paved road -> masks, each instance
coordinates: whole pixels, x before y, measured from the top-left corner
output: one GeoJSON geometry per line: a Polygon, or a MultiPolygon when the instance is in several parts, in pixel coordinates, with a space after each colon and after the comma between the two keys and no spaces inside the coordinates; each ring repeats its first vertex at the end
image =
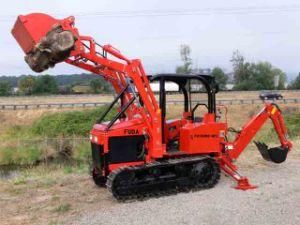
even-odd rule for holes
{"type": "Polygon", "coordinates": [[[89,212],[78,218],[69,224],[79,224],[83,225],[90,224],[101,225],[99,224],[145,225],[151,224],[160,225],[180,224],[215,225],[229,224],[234,225],[248,224],[250,225],[273,224],[296,225],[300,225],[300,158],[288,160],[286,163],[279,165],[265,163],[257,169],[244,169],[254,184],[259,184],[260,188],[250,191],[238,191],[232,188],[233,182],[229,179],[223,176],[219,184],[213,189],[189,193],[184,193],[172,196],[146,200],[141,202],[123,203],[118,204],[105,210],[89,212]]]}

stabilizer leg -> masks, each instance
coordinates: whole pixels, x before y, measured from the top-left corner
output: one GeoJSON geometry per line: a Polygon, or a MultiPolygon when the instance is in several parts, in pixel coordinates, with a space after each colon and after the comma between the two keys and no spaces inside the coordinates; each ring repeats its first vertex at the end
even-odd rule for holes
{"type": "Polygon", "coordinates": [[[252,185],[251,185],[247,177],[241,176],[237,171],[237,167],[233,164],[227,159],[226,158],[222,158],[220,165],[222,170],[227,174],[237,181],[237,186],[233,187],[236,189],[241,190],[247,190],[256,189],[257,187],[258,186],[252,185]]]}
{"type": "Polygon", "coordinates": [[[237,180],[238,184],[233,188],[240,190],[244,190],[244,191],[246,190],[255,189],[258,187],[254,185],[252,185],[250,184],[248,178],[246,177],[239,177],[241,178],[237,180]]]}

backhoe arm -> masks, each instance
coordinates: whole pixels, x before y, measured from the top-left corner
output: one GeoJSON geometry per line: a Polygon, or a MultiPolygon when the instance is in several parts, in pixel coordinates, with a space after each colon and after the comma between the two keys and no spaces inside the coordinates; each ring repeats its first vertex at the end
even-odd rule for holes
{"type": "MultiPolygon", "coordinates": [[[[280,108],[275,104],[266,104],[262,111],[250,120],[242,129],[238,134],[233,142],[228,145],[233,145],[232,150],[228,151],[229,156],[233,159],[237,159],[253,138],[256,134],[269,118],[270,118],[273,124],[281,144],[281,149],[286,150],[290,150],[292,146],[291,142],[287,140],[287,132],[281,112],[280,108]]],[[[256,143],[257,147],[262,149],[262,148],[267,146],[262,143],[256,143]]],[[[263,154],[264,152],[260,152],[263,154]]]]}

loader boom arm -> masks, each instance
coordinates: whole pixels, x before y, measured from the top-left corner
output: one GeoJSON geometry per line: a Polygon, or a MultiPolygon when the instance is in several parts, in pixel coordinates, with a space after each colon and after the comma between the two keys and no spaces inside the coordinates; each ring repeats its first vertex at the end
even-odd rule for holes
{"type": "Polygon", "coordinates": [[[250,142],[265,123],[269,119],[271,119],[281,144],[281,147],[284,148],[291,149],[292,143],[287,140],[287,130],[285,126],[281,112],[280,108],[275,104],[270,104],[266,103],[264,108],[245,125],[238,134],[235,139],[231,144],[233,145],[233,149],[229,153],[230,158],[237,159],[250,142]]]}
{"type": "Polygon", "coordinates": [[[54,18],[48,15],[40,13],[34,13],[24,16],[19,16],[13,28],[12,33],[26,54],[25,60],[34,71],[40,72],[52,67],[57,63],[64,62],[91,72],[104,78],[111,83],[117,95],[121,95],[121,105],[120,110],[125,114],[126,110],[126,119],[141,118],[146,123],[147,127],[145,131],[150,138],[149,144],[152,150],[151,155],[157,157],[162,157],[161,113],[157,102],[150,86],[148,78],[139,59],[135,59],[131,60],[126,57],[118,50],[110,45],[99,45],[92,37],[80,35],[75,25],[75,19],[73,16],[60,20],[54,18]],[[70,42],[73,44],[70,49],[70,42]],[[60,49],[67,49],[62,51],[60,49]]]}

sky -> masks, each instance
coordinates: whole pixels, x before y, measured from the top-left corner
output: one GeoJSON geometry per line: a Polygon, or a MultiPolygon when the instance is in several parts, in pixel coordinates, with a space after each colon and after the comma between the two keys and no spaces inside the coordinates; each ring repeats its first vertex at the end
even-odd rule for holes
{"type": "MultiPolygon", "coordinates": [[[[191,46],[191,55],[194,67],[203,68],[210,68],[219,66],[229,73],[232,69],[230,61],[233,51],[237,49],[251,62],[268,61],[285,72],[292,77],[297,75],[300,70],[300,2],[296,0],[254,0],[250,1],[232,0],[212,0],[208,1],[190,0],[117,0],[54,0],[50,1],[34,0],[12,0],[1,2],[0,15],[0,75],[34,74],[28,67],[24,61],[24,54],[10,33],[16,18],[20,14],[24,15],[34,12],[40,12],[47,13],[59,19],[74,15],[76,19],[76,26],[81,34],[91,36],[100,44],[112,44],[128,57],[141,59],[148,74],[174,72],[176,67],[181,64],[179,51],[181,43],[191,46]]],[[[62,63],[43,73],[60,74],[83,73],[83,70],[62,63]]]]}

